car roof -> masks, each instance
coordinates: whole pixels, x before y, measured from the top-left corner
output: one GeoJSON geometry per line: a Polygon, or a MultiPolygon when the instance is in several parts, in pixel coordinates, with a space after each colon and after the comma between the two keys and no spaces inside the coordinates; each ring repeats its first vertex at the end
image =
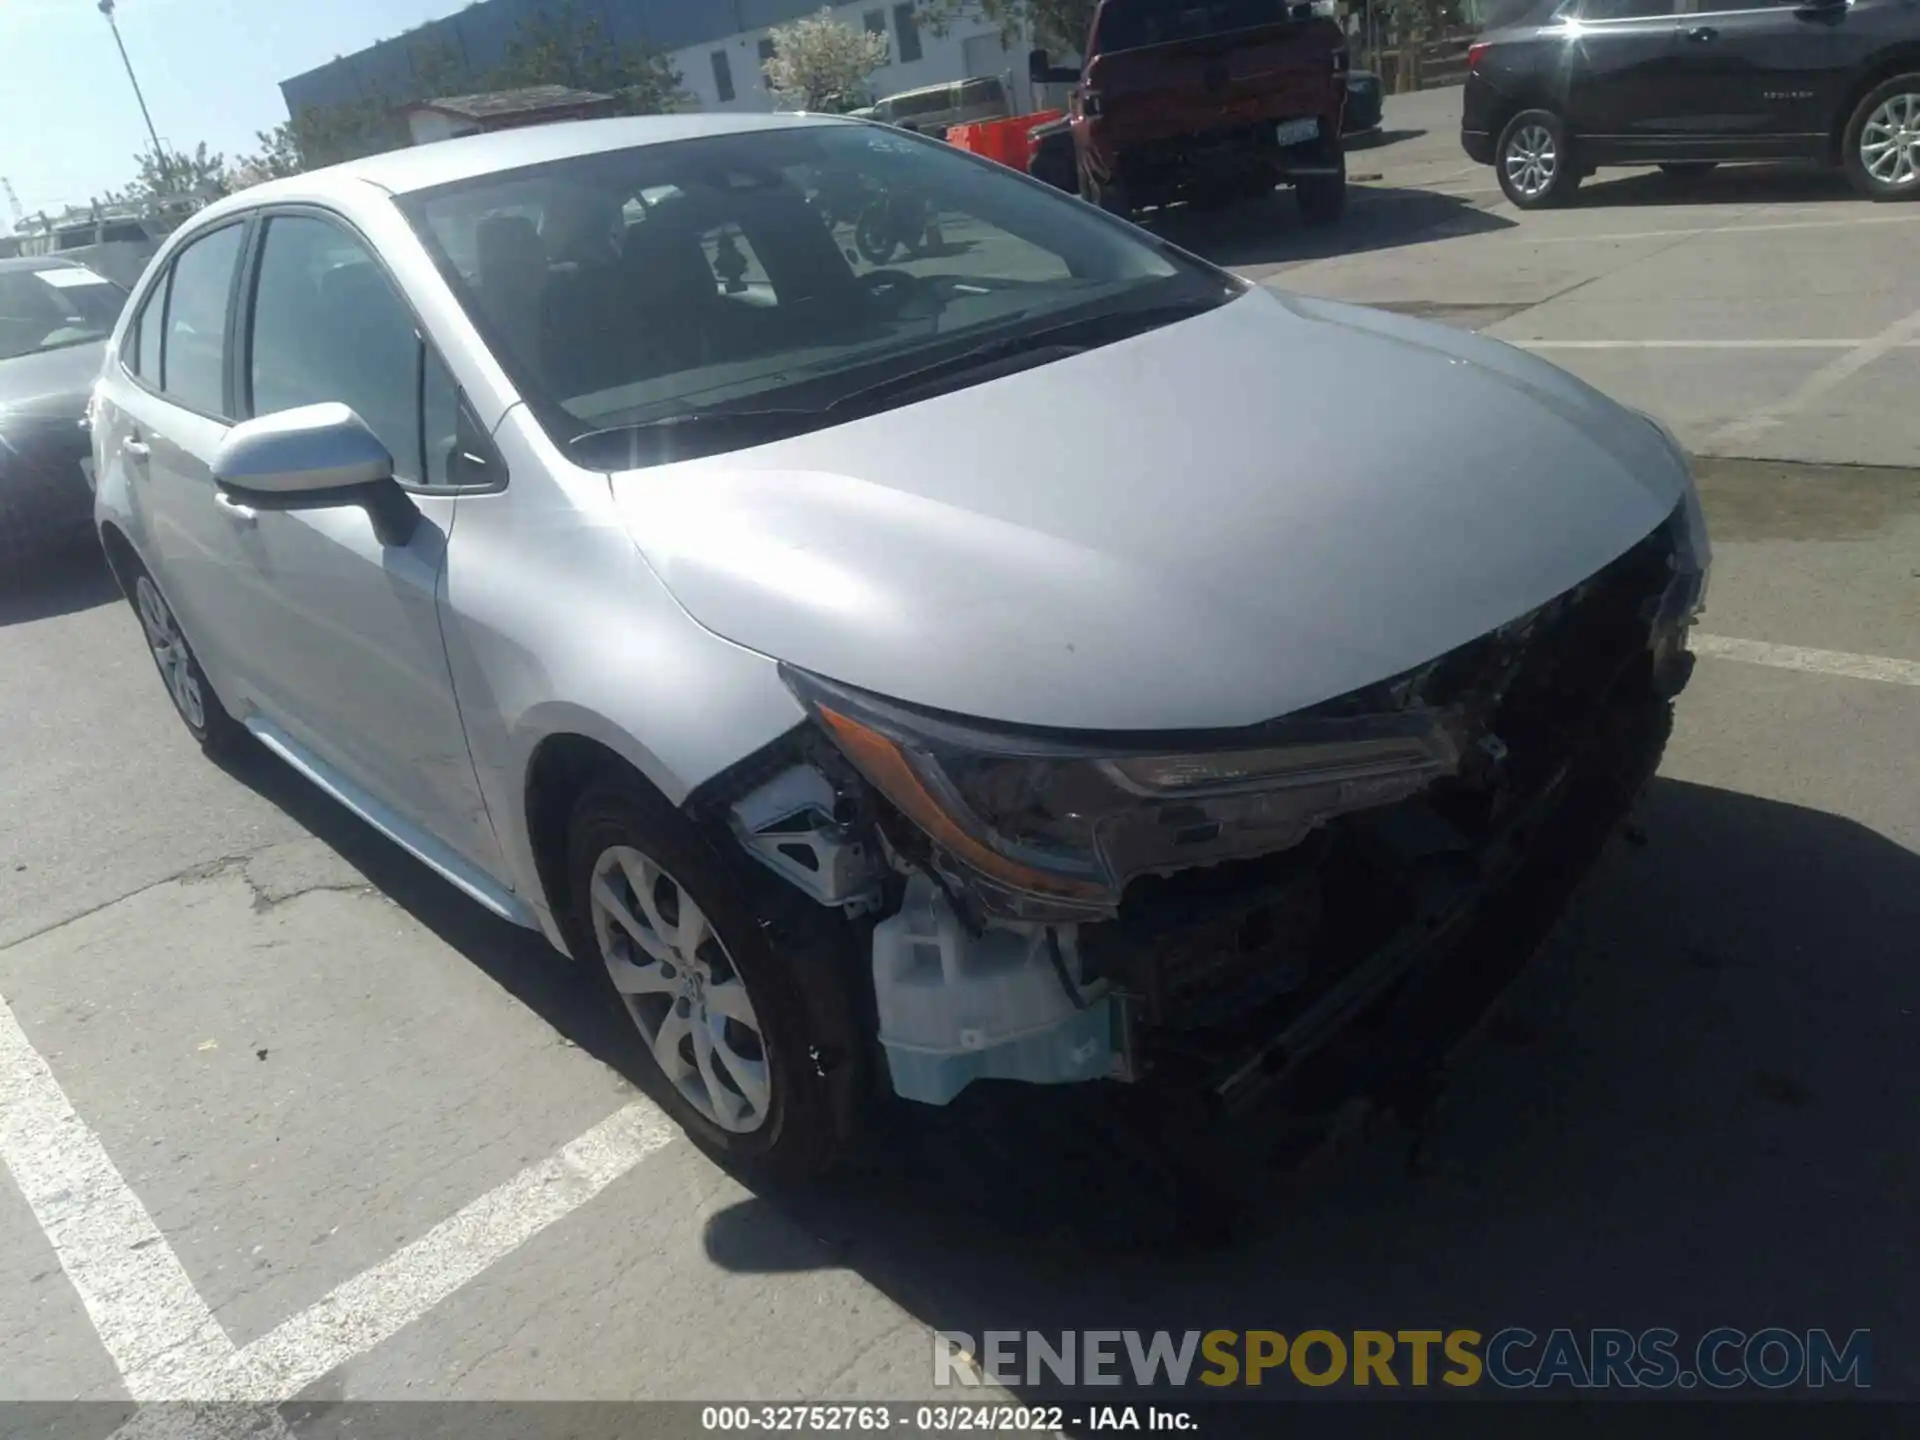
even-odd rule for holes
{"type": "Polygon", "coordinates": [[[406,147],[249,188],[212,209],[227,209],[235,199],[250,205],[271,201],[281,194],[305,194],[340,183],[365,182],[397,195],[533,165],[629,148],[714,136],[839,123],[835,117],[799,114],[675,114],[548,123],[406,147]]]}

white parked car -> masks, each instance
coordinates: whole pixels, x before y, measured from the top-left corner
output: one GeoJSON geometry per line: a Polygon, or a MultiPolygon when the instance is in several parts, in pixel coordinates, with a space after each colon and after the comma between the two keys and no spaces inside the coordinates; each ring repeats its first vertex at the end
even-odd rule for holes
{"type": "Polygon", "coordinates": [[[1134,1084],[1229,1105],[1298,1093],[1337,1054],[1365,1087],[1421,1060],[1498,987],[1660,755],[1706,570],[1705,536],[1684,457],[1663,430],[1538,360],[1472,334],[1253,286],[1006,168],[880,126],[818,117],[680,116],[560,125],[416,148],[254,188],[200,212],[168,241],[120,321],[94,401],[99,528],[182,720],[213,751],[252,736],[483,905],[607,973],[689,1131],[730,1158],[804,1170],[829,1164],[879,1095],[938,1105],[981,1080],[1134,1084]],[[948,246],[899,268],[866,265],[807,215],[809,193],[862,182],[911,190],[939,215],[948,246]]]}

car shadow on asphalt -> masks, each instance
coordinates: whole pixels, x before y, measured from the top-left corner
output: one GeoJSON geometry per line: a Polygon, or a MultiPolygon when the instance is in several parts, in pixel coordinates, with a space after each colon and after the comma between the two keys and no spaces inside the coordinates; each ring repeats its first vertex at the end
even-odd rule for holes
{"type": "Polygon", "coordinates": [[[1832,169],[1803,165],[1757,164],[1727,164],[1698,176],[1672,176],[1656,169],[1622,174],[1605,170],[1587,180],[1574,196],[1576,208],[1848,202],[1863,206],[1872,204],[1852,188],[1844,173],[1832,169]]]}
{"type": "Polygon", "coordinates": [[[1250,1206],[1224,1242],[1199,1246],[1125,1158],[1090,1182],[1033,1118],[1064,1092],[1026,1092],[970,1152],[982,1173],[959,1187],[938,1154],[950,1132],[931,1124],[928,1145],[890,1144],[885,1162],[817,1191],[763,1192],[711,1217],[705,1243],[715,1264],[738,1273],[849,1267],[930,1327],[979,1337],[984,1330],[1384,1329],[1430,1325],[1569,1327],[1667,1325],[1696,1336],[1717,1325],[1876,1328],[1876,1394],[1910,1392],[1915,1375],[1903,1326],[1920,1272],[1909,1238],[1920,1164],[1905,1118],[1920,1082],[1920,986],[1911,963],[1920,923],[1920,856],[1848,819],[1714,788],[1661,779],[1546,944],[1475,1043],[1455,1058],[1441,1103],[1417,1134],[1393,1121],[1290,1170],[1248,1161],[1250,1206]]]}
{"type": "Polygon", "coordinates": [[[638,1072],[636,1031],[608,1000],[597,972],[588,973],[552,948],[540,933],[520,927],[493,915],[311,784],[262,747],[250,743],[218,762],[223,770],[288,815],[443,942],[464,956],[498,985],[545,1020],[565,1040],[633,1078],[638,1072]]]}
{"type": "Polygon", "coordinates": [[[1428,133],[1425,129],[1411,128],[1383,128],[1359,134],[1346,136],[1343,141],[1343,147],[1349,154],[1381,149],[1405,141],[1423,137],[1428,133]]]}
{"type": "MultiPolygon", "coordinates": [[[[1226,268],[1279,264],[1397,248],[1445,238],[1512,229],[1517,222],[1481,209],[1461,198],[1432,191],[1361,183],[1350,184],[1348,208],[1338,224],[1310,228],[1302,222],[1293,196],[1284,190],[1229,210],[1210,211],[1177,205],[1144,217],[1143,226],[1187,250],[1226,268]]],[[[1354,174],[1364,172],[1364,161],[1349,167],[1354,174]]]]}
{"type": "Polygon", "coordinates": [[[76,613],[120,600],[121,596],[97,540],[88,535],[40,556],[22,569],[0,579],[0,628],[76,613]]]}

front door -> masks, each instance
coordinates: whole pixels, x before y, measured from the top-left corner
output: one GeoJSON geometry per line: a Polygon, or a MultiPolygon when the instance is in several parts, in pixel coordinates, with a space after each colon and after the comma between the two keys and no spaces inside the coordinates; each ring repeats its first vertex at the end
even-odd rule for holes
{"type": "Polygon", "coordinates": [[[427,348],[398,292],[360,236],[335,220],[310,211],[271,214],[260,243],[241,372],[244,414],[261,415],[328,400],[346,403],[385,444],[420,516],[403,540],[360,505],[281,511],[229,506],[229,517],[265,602],[254,623],[259,640],[250,660],[259,706],[294,740],[402,818],[491,875],[500,873],[499,852],[475,778],[454,693],[439,620],[438,596],[457,500],[426,483],[420,402],[427,348]]]}
{"type": "Polygon", "coordinates": [[[1677,66],[1678,22],[1676,0],[1586,0],[1579,21],[1567,24],[1561,43],[1566,49],[1559,69],[1565,86],[1564,115],[1571,135],[1598,159],[1611,159],[1650,146],[1677,126],[1673,80],[1677,66]]]}
{"type": "Polygon", "coordinates": [[[1681,134],[1698,142],[1699,158],[1824,154],[1828,127],[1847,80],[1840,34],[1845,11],[1803,11],[1790,3],[1767,6],[1763,0],[1683,0],[1688,8],[1679,21],[1681,134]]]}

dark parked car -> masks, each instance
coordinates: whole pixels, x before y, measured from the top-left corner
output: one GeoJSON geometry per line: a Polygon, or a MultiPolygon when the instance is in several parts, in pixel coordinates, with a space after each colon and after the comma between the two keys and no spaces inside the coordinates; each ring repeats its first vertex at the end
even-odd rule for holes
{"type": "Polygon", "coordinates": [[[93,495],[85,467],[90,464],[90,444],[81,424],[103,359],[104,345],[125,303],[127,291],[86,267],[56,258],[0,258],[0,573],[13,573],[49,546],[91,532],[93,495]]]}
{"type": "Polygon", "coordinates": [[[1564,202],[1598,166],[1656,164],[1678,175],[1698,174],[1723,161],[1813,161],[1843,167],[1857,189],[1877,201],[1920,196],[1920,4],[1915,0],[1816,0],[1768,5],[1764,0],[1539,0],[1471,45],[1463,106],[1462,143],[1471,158],[1495,166],[1504,192],[1519,207],[1533,209],[1564,202]]]}

